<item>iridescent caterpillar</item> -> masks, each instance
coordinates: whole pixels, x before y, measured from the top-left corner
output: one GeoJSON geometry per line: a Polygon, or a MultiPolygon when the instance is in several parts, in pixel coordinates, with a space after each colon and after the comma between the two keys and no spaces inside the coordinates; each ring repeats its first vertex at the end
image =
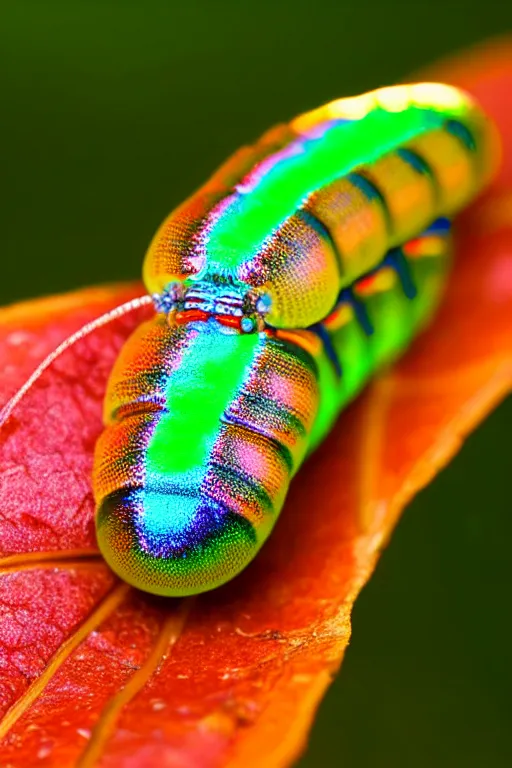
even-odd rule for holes
{"type": "Polygon", "coordinates": [[[170,215],[155,236],[145,259],[144,278],[157,310],[153,319],[141,325],[124,346],[110,378],[105,405],[105,429],[96,448],[94,476],[99,546],[110,565],[123,579],[142,589],[164,595],[186,595],[211,589],[234,577],[254,557],[275,524],[291,479],[307,456],[321,442],[342,409],[380,366],[398,356],[433,314],[449,267],[450,219],[471,200],[489,178],[495,163],[495,137],[489,122],[469,97],[448,85],[420,84],[382,89],[359,97],[339,100],[269,131],[254,146],[240,150],[196,193],[170,215]]]}

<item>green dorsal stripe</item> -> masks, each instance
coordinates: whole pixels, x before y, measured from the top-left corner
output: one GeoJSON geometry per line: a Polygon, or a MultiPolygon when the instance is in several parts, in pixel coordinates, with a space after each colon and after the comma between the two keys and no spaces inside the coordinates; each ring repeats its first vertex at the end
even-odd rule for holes
{"type": "Polygon", "coordinates": [[[236,191],[218,204],[209,214],[200,236],[200,247],[205,248],[207,269],[210,274],[236,271],[238,267],[260,251],[274,231],[289,217],[299,209],[309,194],[362,165],[370,163],[390,151],[422,134],[439,128],[449,119],[464,113],[464,109],[458,105],[450,110],[411,106],[402,112],[392,112],[377,107],[359,120],[333,120],[322,134],[316,125],[314,138],[299,137],[261,163],[236,187],[236,191]]]}

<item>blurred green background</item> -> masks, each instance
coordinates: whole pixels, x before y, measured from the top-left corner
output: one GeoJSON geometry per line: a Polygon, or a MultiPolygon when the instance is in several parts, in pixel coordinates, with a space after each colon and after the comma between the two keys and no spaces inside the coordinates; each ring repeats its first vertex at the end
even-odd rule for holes
{"type": "MultiPolygon", "coordinates": [[[[165,214],[196,187],[230,152],[274,123],[333,98],[390,83],[449,52],[512,29],[512,4],[499,0],[474,3],[453,1],[357,0],[241,3],[234,0],[189,0],[181,5],[170,0],[1,0],[0,13],[2,172],[7,187],[2,206],[0,303],[104,281],[138,277],[146,243],[165,214]]],[[[512,402],[510,398],[468,442],[453,464],[412,503],[354,611],[353,638],[342,671],[323,703],[302,768],[339,766],[492,768],[512,765],[511,722],[510,606],[512,521],[508,492],[511,467],[509,441],[512,424],[512,402]]]]}

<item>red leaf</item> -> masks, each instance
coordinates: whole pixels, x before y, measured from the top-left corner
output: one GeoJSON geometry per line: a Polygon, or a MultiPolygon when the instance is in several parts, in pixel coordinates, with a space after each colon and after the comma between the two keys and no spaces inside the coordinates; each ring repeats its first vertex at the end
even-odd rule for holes
{"type": "MultiPolygon", "coordinates": [[[[341,420],[340,425],[300,473],[275,532],[254,563],[233,583],[195,600],[173,601],[143,595],[116,581],[95,550],[90,476],[93,444],[101,429],[101,406],[106,377],[123,340],[148,310],[141,307],[80,338],[49,365],[15,405],[2,430],[0,505],[0,604],[4,617],[0,625],[1,764],[16,766],[123,766],[280,766],[289,764],[302,748],[317,704],[339,664],[350,633],[350,610],[403,506],[452,456],[464,435],[511,389],[512,373],[512,163],[507,150],[503,172],[493,189],[461,220],[458,263],[440,317],[399,366],[375,382],[341,420]]],[[[6,403],[48,353],[85,323],[141,293],[141,287],[120,286],[30,302],[0,311],[0,401],[6,403]]],[[[509,147],[512,143],[512,108],[504,105],[512,86],[512,51],[507,43],[482,50],[471,67],[454,61],[435,76],[460,83],[473,91],[496,119],[509,147]]]]}

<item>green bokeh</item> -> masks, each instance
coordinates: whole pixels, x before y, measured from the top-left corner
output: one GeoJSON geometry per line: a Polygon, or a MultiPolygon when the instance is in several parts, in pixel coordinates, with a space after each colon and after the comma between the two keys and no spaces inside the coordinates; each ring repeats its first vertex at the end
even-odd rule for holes
{"type": "MultiPolygon", "coordinates": [[[[272,124],[335,97],[391,83],[450,51],[512,28],[512,5],[500,0],[472,3],[457,1],[353,0],[328,2],[262,0],[251,5],[230,0],[177,3],[152,0],[3,0],[0,6],[0,91],[2,95],[2,174],[6,193],[2,206],[0,303],[99,282],[138,277],[146,244],[162,217],[191,191],[237,146],[254,138],[272,124]]],[[[342,671],[321,708],[309,751],[300,766],[445,767],[490,768],[512,765],[510,737],[512,667],[509,660],[512,517],[506,489],[511,468],[509,438],[512,425],[512,402],[510,398],[471,440],[456,461],[410,507],[354,613],[353,640],[342,671]]]]}

